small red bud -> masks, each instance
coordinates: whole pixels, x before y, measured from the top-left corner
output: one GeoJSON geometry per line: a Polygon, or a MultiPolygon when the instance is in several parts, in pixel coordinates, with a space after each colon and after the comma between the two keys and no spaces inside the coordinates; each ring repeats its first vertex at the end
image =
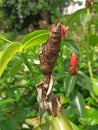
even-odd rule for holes
{"type": "Polygon", "coordinates": [[[71,58],[70,58],[69,71],[72,76],[76,75],[77,71],[78,60],[75,53],[73,51],[71,58]]]}

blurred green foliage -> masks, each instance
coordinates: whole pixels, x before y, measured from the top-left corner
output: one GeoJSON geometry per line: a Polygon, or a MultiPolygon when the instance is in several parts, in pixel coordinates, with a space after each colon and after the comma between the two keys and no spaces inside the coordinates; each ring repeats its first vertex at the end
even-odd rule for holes
{"type": "MultiPolygon", "coordinates": [[[[26,0],[17,0],[19,1],[15,0],[3,0],[1,6],[1,10],[2,10],[4,15],[3,16],[4,20],[5,18],[5,27],[3,28],[8,29],[10,30],[15,29],[19,31],[20,31],[29,27],[29,25],[32,25],[35,29],[39,28],[39,23],[41,20],[45,20],[48,22],[46,23],[51,23],[51,17],[53,16],[54,18],[58,18],[61,14],[60,12],[65,5],[66,0],[61,1],[59,0],[54,1],[52,0],[28,0],[30,1],[26,0]]],[[[70,1],[71,0],[68,0],[67,3],[70,1]]]]}

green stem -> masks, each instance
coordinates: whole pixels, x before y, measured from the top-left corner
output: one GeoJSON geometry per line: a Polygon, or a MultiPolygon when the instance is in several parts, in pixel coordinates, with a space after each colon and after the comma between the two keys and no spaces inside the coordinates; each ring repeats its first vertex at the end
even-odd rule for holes
{"type": "Polygon", "coordinates": [[[89,48],[89,38],[87,34],[89,32],[85,32],[85,26],[84,29],[83,29],[85,33],[86,48],[87,50],[86,49],[87,60],[89,73],[92,81],[93,81],[93,73],[91,65],[90,57],[89,48]]]}
{"type": "Polygon", "coordinates": [[[40,81],[38,77],[35,72],[34,72],[30,63],[28,60],[26,53],[21,53],[22,56],[24,60],[24,62],[32,74],[35,79],[38,84],[40,81]]]}
{"type": "Polygon", "coordinates": [[[87,54],[88,66],[90,76],[92,81],[93,81],[93,73],[92,69],[91,64],[89,53],[88,43],[87,45],[87,54]]]}

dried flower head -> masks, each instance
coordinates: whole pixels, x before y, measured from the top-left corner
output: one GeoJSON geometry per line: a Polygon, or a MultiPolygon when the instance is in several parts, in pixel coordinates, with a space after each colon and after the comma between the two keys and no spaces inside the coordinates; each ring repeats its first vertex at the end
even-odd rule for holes
{"type": "Polygon", "coordinates": [[[86,4],[87,8],[90,8],[92,4],[92,0],[86,0],[86,4]]]}

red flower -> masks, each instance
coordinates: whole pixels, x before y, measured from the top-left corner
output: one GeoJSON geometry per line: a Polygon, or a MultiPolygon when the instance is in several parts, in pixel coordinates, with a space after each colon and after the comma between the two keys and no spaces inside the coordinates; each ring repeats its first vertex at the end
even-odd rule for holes
{"type": "Polygon", "coordinates": [[[69,27],[67,26],[66,28],[63,24],[61,28],[61,33],[62,37],[64,37],[69,27]]]}
{"type": "Polygon", "coordinates": [[[77,71],[78,60],[75,53],[73,51],[71,58],[70,58],[69,71],[72,76],[76,75],[77,71]]]}

